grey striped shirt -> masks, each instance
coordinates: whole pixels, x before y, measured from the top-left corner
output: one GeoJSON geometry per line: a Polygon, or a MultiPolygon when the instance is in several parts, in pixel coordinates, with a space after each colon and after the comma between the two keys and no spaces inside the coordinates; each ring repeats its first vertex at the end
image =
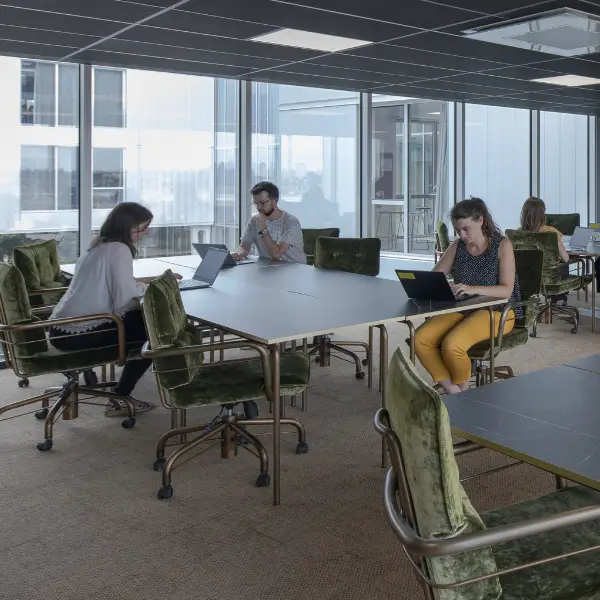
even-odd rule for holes
{"type": "MultiPolygon", "coordinates": [[[[299,220],[295,217],[284,211],[282,215],[279,219],[273,221],[269,220],[266,221],[267,226],[270,236],[276,244],[283,243],[289,244],[289,247],[281,257],[280,260],[297,263],[306,264],[307,260],[304,252],[301,226],[299,220]]],[[[249,246],[255,245],[259,257],[264,258],[271,258],[263,238],[258,235],[258,224],[257,217],[255,214],[249,221],[240,242],[249,246]]]]}

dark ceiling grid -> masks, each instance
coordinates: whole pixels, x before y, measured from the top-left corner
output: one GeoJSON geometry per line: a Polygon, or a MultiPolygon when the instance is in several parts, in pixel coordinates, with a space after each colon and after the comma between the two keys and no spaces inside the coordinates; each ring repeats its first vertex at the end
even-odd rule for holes
{"type": "Polygon", "coordinates": [[[600,54],[568,58],[466,39],[460,35],[464,29],[503,22],[513,18],[565,6],[600,15],[600,0],[542,0],[521,6],[521,0],[401,0],[215,0],[101,0],[0,0],[0,54],[224,77],[432,99],[600,115],[600,85],[566,88],[530,81],[534,79],[559,74],[572,74],[600,78],[600,54]],[[249,38],[286,27],[370,40],[372,44],[340,52],[332,53],[252,42],[249,38]]]}

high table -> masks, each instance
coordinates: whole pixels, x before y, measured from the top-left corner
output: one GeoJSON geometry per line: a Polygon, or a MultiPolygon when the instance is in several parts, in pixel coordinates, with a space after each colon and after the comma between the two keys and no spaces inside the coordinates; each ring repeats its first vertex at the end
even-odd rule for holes
{"type": "Polygon", "coordinates": [[[447,408],[453,432],[459,436],[567,479],[600,490],[600,414],[598,396],[600,374],[570,366],[560,366],[539,371],[453,395],[442,397],[447,408]]]}
{"type": "MultiPolygon", "coordinates": [[[[508,301],[504,299],[480,297],[457,303],[416,302],[408,299],[400,282],[278,261],[261,260],[254,263],[222,270],[211,288],[183,291],[182,297],[185,310],[188,315],[220,330],[260,343],[268,348],[272,359],[273,419],[273,483],[274,505],[280,504],[280,429],[281,407],[279,396],[279,382],[280,344],[329,333],[335,330],[353,326],[368,326],[378,328],[380,333],[380,369],[382,402],[385,407],[386,384],[388,361],[387,324],[401,322],[409,326],[412,350],[414,347],[414,328],[410,320],[468,309],[487,308],[508,301]]],[[[197,257],[171,257],[163,259],[139,259],[134,262],[134,273],[138,278],[158,275],[168,268],[190,278],[201,259],[197,257]]],[[[490,329],[490,345],[494,346],[493,325],[490,329]]],[[[386,452],[382,445],[382,463],[385,464],[386,452]]],[[[72,272],[72,266],[67,265],[62,268],[67,272],[72,272]]],[[[493,353],[492,349],[491,371],[493,374],[493,353]]]]}

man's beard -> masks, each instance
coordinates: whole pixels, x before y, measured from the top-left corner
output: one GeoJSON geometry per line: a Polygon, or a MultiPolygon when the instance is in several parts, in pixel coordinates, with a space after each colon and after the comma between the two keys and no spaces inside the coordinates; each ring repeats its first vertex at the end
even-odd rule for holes
{"type": "Polygon", "coordinates": [[[267,212],[268,211],[263,211],[262,214],[267,217],[269,217],[274,212],[274,208],[271,209],[271,210],[267,212]]]}

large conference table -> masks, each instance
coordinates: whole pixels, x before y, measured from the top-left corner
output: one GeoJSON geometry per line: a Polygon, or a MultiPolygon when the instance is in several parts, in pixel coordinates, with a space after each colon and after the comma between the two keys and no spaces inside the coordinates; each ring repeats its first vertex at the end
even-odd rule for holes
{"type": "MultiPolygon", "coordinates": [[[[388,357],[388,339],[386,325],[393,323],[404,323],[408,325],[413,349],[414,331],[412,319],[469,309],[487,308],[507,301],[499,298],[480,297],[457,303],[415,302],[407,297],[400,282],[278,261],[259,260],[250,264],[245,264],[222,270],[212,288],[182,291],[184,309],[189,316],[217,329],[262,344],[268,348],[272,362],[272,387],[274,400],[280,398],[279,385],[280,345],[354,326],[369,327],[369,341],[372,342],[374,329],[378,329],[380,336],[380,387],[384,407],[388,357]]],[[[191,277],[201,260],[198,255],[134,260],[134,275],[139,278],[156,276],[169,269],[187,278],[191,277]]],[[[275,505],[280,504],[280,433],[281,401],[273,401],[273,500],[275,505]]],[[[382,445],[382,464],[386,461],[386,447],[382,445]]],[[[65,265],[63,270],[73,273],[73,265],[65,265]]],[[[493,328],[490,332],[490,345],[494,344],[493,328]]]]}

